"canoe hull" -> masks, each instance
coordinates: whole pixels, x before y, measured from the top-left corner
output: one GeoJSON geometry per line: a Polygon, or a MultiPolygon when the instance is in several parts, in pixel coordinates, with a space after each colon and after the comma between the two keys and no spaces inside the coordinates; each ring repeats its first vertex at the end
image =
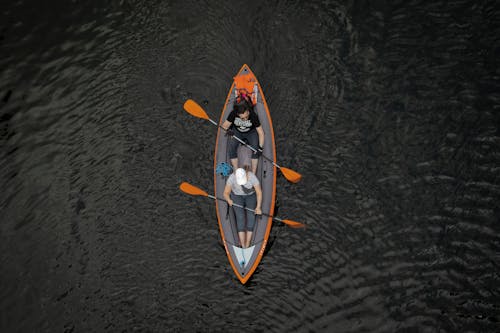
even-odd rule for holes
{"type": "MultiPolygon", "coordinates": [[[[239,246],[239,242],[233,209],[225,202],[218,200],[216,204],[217,217],[222,238],[229,261],[233,270],[241,283],[245,284],[252,275],[260,262],[267,244],[272,224],[272,218],[261,216],[257,216],[251,244],[248,249],[243,249],[239,246]]],[[[257,100],[254,109],[257,113],[265,134],[265,142],[262,154],[276,161],[275,143],[271,117],[260,85],[249,67],[245,63],[240,70],[237,75],[251,75],[255,80],[254,92],[257,100]]],[[[274,210],[276,190],[276,168],[272,162],[260,157],[256,176],[258,177],[261,184],[263,196],[262,201],[262,212],[270,215],[274,215],[274,210]]],[[[216,173],[215,169],[220,162],[230,163],[228,155],[229,141],[233,139],[225,135],[225,131],[219,128],[216,143],[214,163],[214,183],[216,196],[222,199],[227,177],[216,173]]],[[[223,123],[233,108],[236,98],[236,89],[233,81],[219,120],[219,126],[223,123]]],[[[251,151],[242,145],[238,152],[239,165],[250,164],[250,157],[251,151]]]]}

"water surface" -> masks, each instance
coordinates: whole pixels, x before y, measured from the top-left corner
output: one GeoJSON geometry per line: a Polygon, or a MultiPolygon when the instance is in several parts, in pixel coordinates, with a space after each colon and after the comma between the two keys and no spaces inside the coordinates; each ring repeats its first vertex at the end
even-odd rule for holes
{"type": "Polygon", "coordinates": [[[499,331],[500,193],[500,138],[498,42],[500,10],[495,2],[349,1],[315,1],[205,2],[125,1],[88,5],[66,2],[51,5],[20,0],[0,7],[0,173],[0,271],[0,329],[6,332],[165,331],[348,332],[446,332],[471,331],[490,332],[499,331]],[[200,102],[214,120],[218,118],[233,77],[245,62],[253,69],[262,86],[273,118],[279,164],[301,172],[304,181],[295,185],[278,178],[279,216],[307,223],[307,230],[297,230],[274,224],[269,249],[251,280],[244,287],[235,278],[220,242],[214,205],[208,200],[186,196],[177,187],[184,180],[211,192],[215,127],[182,111],[182,105],[188,97],[200,102]]]}

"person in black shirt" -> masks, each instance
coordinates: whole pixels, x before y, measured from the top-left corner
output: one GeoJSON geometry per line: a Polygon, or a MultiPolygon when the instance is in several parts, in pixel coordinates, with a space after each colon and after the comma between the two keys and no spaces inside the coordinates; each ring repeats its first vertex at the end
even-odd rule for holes
{"type": "MultiPolygon", "coordinates": [[[[234,135],[242,140],[246,139],[249,145],[258,150],[258,152],[252,152],[252,172],[256,175],[258,160],[264,144],[264,132],[260,123],[258,116],[249,105],[248,103],[243,102],[236,105],[222,125],[229,135],[234,135]]],[[[229,156],[233,169],[235,171],[238,167],[237,149],[240,143],[235,138],[229,142],[229,156]]]]}

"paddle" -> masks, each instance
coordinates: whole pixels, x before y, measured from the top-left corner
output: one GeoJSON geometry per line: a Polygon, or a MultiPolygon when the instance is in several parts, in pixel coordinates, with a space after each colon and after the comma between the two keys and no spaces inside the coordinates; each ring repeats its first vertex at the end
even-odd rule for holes
{"type": "MultiPolygon", "coordinates": [[[[222,126],[217,124],[214,120],[210,119],[205,111],[199,104],[189,98],[184,105],[184,109],[190,114],[196,117],[210,121],[214,125],[219,127],[226,131],[222,126]]],[[[280,166],[267,156],[261,155],[266,159],[271,162],[275,166],[280,169],[285,178],[291,182],[296,183],[300,181],[302,176],[297,172],[288,168],[282,167],[280,166]]],[[[249,145],[242,140],[236,136],[232,136],[241,143],[253,151],[257,153],[257,149],[249,145]]]]}
{"type": "MultiPolygon", "coordinates": [[[[221,198],[218,198],[214,196],[209,194],[201,189],[186,182],[182,182],[180,186],[180,190],[185,193],[196,196],[204,196],[209,198],[227,202],[227,201],[221,198]]],[[[306,226],[299,222],[294,221],[285,219],[281,219],[271,215],[262,212],[262,215],[270,217],[279,222],[281,222],[293,228],[301,228],[306,226]]],[[[245,209],[252,212],[256,212],[254,210],[237,204],[233,204],[233,206],[245,209]]]]}

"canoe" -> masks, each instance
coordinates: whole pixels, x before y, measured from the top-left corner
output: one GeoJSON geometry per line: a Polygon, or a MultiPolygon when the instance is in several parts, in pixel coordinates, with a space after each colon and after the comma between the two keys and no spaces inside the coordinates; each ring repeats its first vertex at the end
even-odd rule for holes
{"type": "MultiPolygon", "coordinates": [[[[221,236],[229,262],[240,283],[245,284],[255,271],[263,256],[268,240],[272,224],[272,218],[265,216],[257,216],[250,247],[244,249],[240,247],[233,208],[223,201],[217,200],[216,209],[221,236]]],[[[270,113],[261,87],[250,68],[245,63],[236,75],[230,88],[219,122],[221,126],[232,110],[238,95],[235,80],[239,82],[244,80],[253,87],[254,110],[258,116],[265,134],[265,143],[263,149],[263,155],[267,156],[276,161],[276,156],[274,135],[270,113]]],[[[277,171],[272,162],[260,157],[256,174],[262,187],[262,212],[270,215],[274,215],[276,188],[276,177],[277,171]]],[[[229,140],[235,140],[225,135],[225,131],[219,127],[216,143],[214,162],[214,183],[216,197],[222,198],[228,176],[216,172],[217,166],[223,162],[230,165],[229,152],[229,140]]],[[[251,150],[241,144],[238,153],[238,159],[240,166],[250,161],[251,150]]]]}

